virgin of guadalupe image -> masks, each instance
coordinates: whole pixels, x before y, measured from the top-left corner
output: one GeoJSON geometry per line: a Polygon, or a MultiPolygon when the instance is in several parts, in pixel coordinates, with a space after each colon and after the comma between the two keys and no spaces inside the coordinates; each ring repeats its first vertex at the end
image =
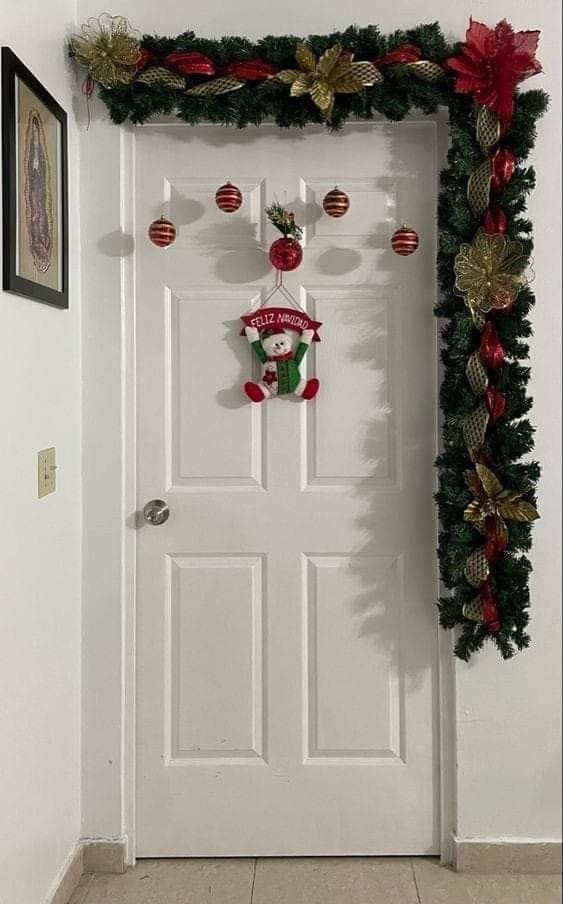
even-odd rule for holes
{"type": "Polygon", "coordinates": [[[26,131],[23,163],[25,178],[24,192],[25,204],[25,215],[30,253],[36,270],[45,274],[50,269],[53,246],[53,218],[51,184],[51,169],[44,129],[40,114],[36,109],[32,109],[29,114],[26,131]]]}

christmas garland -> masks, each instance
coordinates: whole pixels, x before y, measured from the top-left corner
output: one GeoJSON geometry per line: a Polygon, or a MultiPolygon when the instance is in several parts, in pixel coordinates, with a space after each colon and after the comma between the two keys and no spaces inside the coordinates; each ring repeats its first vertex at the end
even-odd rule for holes
{"type": "Polygon", "coordinates": [[[210,41],[187,31],[174,39],[139,35],[124,18],[103,16],[86,24],[70,44],[70,54],[88,71],[84,90],[89,96],[95,83],[113,121],[139,123],[173,111],[186,123],[212,122],[243,127],[272,119],[283,128],[326,122],[335,130],[352,117],[370,121],[376,114],[397,122],[413,108],[431,114],[446,106],[449,112],[450,145],[447,169],[440,175],[438,272],[442,296],[435,313],[445,320],[442,355],[444,370],[440,401],[443,417],[443,450],[438,459],[439,485],[437,496],[441,525],[439,552],[442,580],[449,593],[439,601],[440,622],[446,628],[460,627],[454,652],[465,661],[491,639],[505,659],[529,645],[528,625],[531,522],[536,518],[535,491],[540,471],[537,462],[523,459],[533,449],[533,429],[526,416],[532,403],[525,390],[529,379],[527,338],[532,334],[528,315],[535,301],[528,283],[533,227],[523,214],[536,177],[532,168],[524,166],[536,137],[535,123],[547,108],[548,99],[543,91],[517,92],[519,82],[542,70],[535,57],[539,32],[515,32],[505,20],[492,29],[471,20],[464,43],[448,46],[437,23],[383,36],[375,25],[301,39],[290,36],[266,37],[256,42],[235,36],[210,41]]]}

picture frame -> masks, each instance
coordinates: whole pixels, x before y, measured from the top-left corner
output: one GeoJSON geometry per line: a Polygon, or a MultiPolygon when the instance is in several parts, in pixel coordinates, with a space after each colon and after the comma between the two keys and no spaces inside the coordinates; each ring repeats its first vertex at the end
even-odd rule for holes
{"type": "Polygon", "coordinates": [[[69,307],[68,276],[68,146],[66,112],[9,47],[1,47],[2,87],[1,101],[2,127],[3,243],[3,289],[46,304],[65,309],[69,307]]]}

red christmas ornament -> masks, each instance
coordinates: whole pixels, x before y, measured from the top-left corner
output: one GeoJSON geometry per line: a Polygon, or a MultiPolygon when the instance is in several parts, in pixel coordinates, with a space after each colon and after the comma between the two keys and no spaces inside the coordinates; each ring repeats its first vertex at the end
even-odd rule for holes
{"type": "Polygon", "coordinates": [[[327,193],[324,197],[323,202],[323,208],[329,217],[338,218],[346,214],[350,205],[350,201],[348,195],[343,191],[339,189],[336,185],[335,188],[327,193]]]}
{"type": "Polygon", "coordinates": [[[516,87],[522,81],[542,71],[541,65],[535,58],[540,31],[515,32],[506,20],[500,21],[493,30],[471,19],[466,34],[466,42],[459,56],[447,59],[446,65],[457,74],[455,89],[457,93],[472,93],[475,102],[497,113],[503,132],[508,128],[513,114],[513,100],[516,87]]]}
{"type": "Polygon", "coordinates": [[[394,252],[399,255],[404,256],[410,255],[417,250],[419,243],[419,237],[415,230],[406,225],[403,225],[395,231],[391,239],[391,245],[394,252]]]}
{"type": "Polygon", "coordinates": [[[482,362],[488,371],[494,372],[503,364],[504,358],[504,349],[492,321],[488,320],[485,325],[481,335],[480,352],[480,357],[482,362]]]}
{"type": "Polygon", "coordinates": [[[302,247],[296,239],[289,237],[283,237],[278,239],[270,246],[269,253],[269,260],[276,269],[284,272],[291,271],[297,268],[302,261],[303,253],[302,247]]]}
{"type": "Polygon", "coordinates": [[[510,181],[515,170],[516,162],[513,152],[508,148],[499,148],[492,157],[491,162],[491,186],[494,190],[498,191],[510,181]]]}
{"type": "Polygon", "coordinates": [[[488,208],[485,215],[484,222],[484,228],[486,233],[490,235],[499,234],[505,234],[507,226],[507,219],[504,211],[500,208],[488,208]]]}
{"type": "Polygon", "coordinates": [[[499,420],[505,412],[506,402],[505,396],[498,390],[494,387],[489,386],[485,392],[485,402],[490,418],[489,422],[491,426],[499,420]]]}
{"type": "Polygon", "coordinates": [[[152,222],[148,228],[148,236],[151,242],[158,247],[168,247],[176,240],[176,228],[174,224],[163,217],[152,222]]]}
{"type": "Polygon", "coordinates": [[[263,60],[259,59],[236,60],[222,68],[222,75],[246,81],[255,81],[265,79],[277,73],[278,68],[263,60]]]}
{"type": "Polygon", "coordinates": [[[216,203],[220,210],[226,213],[232,213],[238,210],[242,204],[243,198],[242,194],[238,187],[227,182],[218,189],[215,196],[216,203]]]}
{"type": "Polygon", "coordinates": [[[187,75],[204,75],[211,76],[215,74],[216,70],[215,63],[210,59],[201,53],[196,51],[187,52],[185,51],[177,51],[171,53],[164,57],[163,62],[164,66],[180,74],[187,75]]]}

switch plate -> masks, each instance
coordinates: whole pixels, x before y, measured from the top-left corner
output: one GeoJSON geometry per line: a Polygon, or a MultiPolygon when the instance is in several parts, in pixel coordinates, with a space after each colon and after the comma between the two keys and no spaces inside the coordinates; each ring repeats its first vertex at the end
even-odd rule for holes
{"type": "Polygon", "coordinates": [[[38,452],[38,497],[41,498],[56,491],[56,470],[55,447],[51,447],[38,452]]]}

